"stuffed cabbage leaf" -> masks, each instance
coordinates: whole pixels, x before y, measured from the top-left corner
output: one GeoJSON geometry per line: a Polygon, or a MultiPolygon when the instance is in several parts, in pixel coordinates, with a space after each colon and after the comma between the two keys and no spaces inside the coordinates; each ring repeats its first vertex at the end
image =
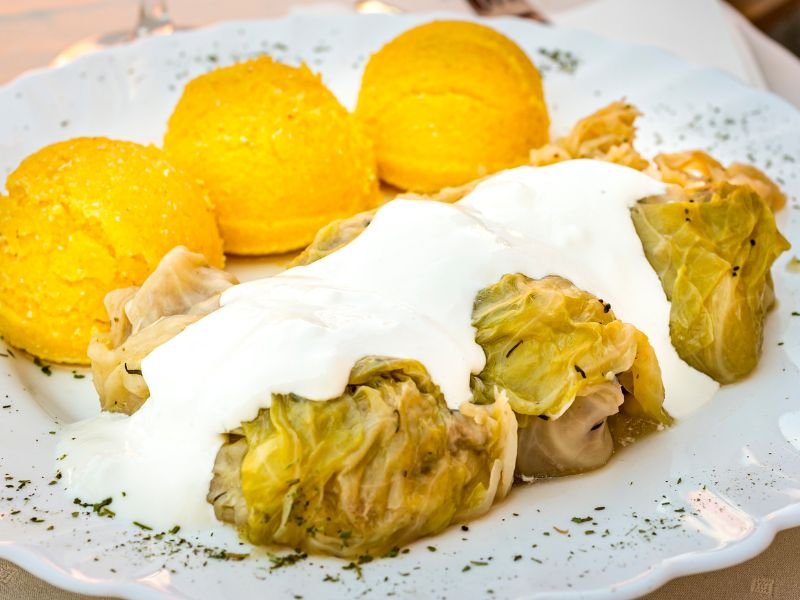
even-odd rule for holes
{"type": "Polygon", "coordinates": [[[647,338],[632,325],[617,320],[610,306],[591,294],[579,289],[563,278],[553,276],[534,280],[519,274],[510,274],[478,293],[473,310],[473,324],[476,329],[476,340],[486,354],[486,365],[481,373],[473,377],[473,392],[477,400],[491,399],[495,386],[504,389],[515,412],[528,415],[543,415],[553,419],[561,416],[577,396],[585,395],[585,389],[607,382],[635,367],[639,375],[629,389],[638,414],[666,424],[670,421],[662,406],[664,391],[657,361],[647,338]]]}
{"type": "Polygon", "coordinates": [[[671,303],[670,328],[672,342],[682,359],[722,383],[733,382],[749,373],[757,365],[762,345],[764,317],[774,300],[770,268],[779,255],[790,247],[778,230],[768,202],[749,186],[723,185],[713,192],[701,192],[678,200],[661,197],[641,201],[631,210],[632,218],[648,260],[658,274],[665,292],[671,303]]]}
{"type": "Polygon", "coordinates": [[[255,419],[242,425],[240,438],[237,434],[219,452],[208,497],[220,519],[235,523],[250,542],[261,544],[277,543],[310,552],[320,552],[344,557],[381,556],[422,536],[437,533],[456,521],[463,521],[487,512],[494,501],[504,498],[513,480],[517,422],[502,394],[490,405],[464,404],[459,411],[450,411],[423,366],[416,361],[369,357],[355,364],[344,395],[322,403],[290,395],[274,395],[270,409],[263,409],[255,419]]]}
{"type": "Polygon", "coordinates": [[[111,325],[110,330],[95,332],[88,348],[88,355],[92,362],[93,381],[98,393],[103,410],[133,414],[149,396],[149,390],[141,372],[141,360],[155,348],[175,336],[189,325],[219,307],[219,297],[224,290],[238,282],[234,276],[222,270],[210,267],[202,254],[194,253],[183,247],[176,247],[163,258],[153,273],[138,287],[129,287],[112,291],[104,298],[111,325]]]}
{"type": "Polygon", "coordinates": [[[598,468],[608,461],[615,446],[625,445],[632,430],[629,426],[619,430],[626,432],[615,440],[607,420],[620,413],[629,421],[646,422],[650,427],[637,427],[640,432],[671,424],[671,417],[663,410],[664,388],[655,354],[645,335],[631,325],[618,320],[608,304],[559,277],[553,276],[534,280],[519,274],[510,274],[478,293],[473,310],[473,324],[476,329],[476,340],[486,355],[484,370],[472,378],[472,389],[476,402],[489,401],[501,389],[518,416],[520,429],[517,474],[523,478],[566,475],[598,468]]]}

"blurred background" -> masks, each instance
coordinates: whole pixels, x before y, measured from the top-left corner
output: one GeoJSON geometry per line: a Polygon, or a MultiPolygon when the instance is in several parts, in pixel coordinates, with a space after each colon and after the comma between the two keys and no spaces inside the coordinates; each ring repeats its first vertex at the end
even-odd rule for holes
{"type": "Polygon", "coordinates": [[[741,12],[762,31],[784,46],[796,55],[800,57],[800,1],[796,0],[731,0],[731,4],[741,12]]]}
{"type": "MultiPolygon", "coordinates": [[[[4,82],[28,69],[47,65],[66,49],[79,42],[104,37],[109,41],[119,41],[121,37],[133,35],[140,18],[140,0],[1,0],[0,5],[0,82],[4,82]]],[[[145,29],[158,29],[167,16],[180,27],[197,27],[221,20],[277,17],[290,12],[329,10],[353,10],[356,4],[367,10],[383,10],[395,7],[403,11],[453,10],[471,13],[472,9],[468,0],[362,0],[358,2],[351,0],[229,0],[224,2],[209,0],[168,0],[164,2],[147,2],[151,7],[144,16],[145,29]]],[[[795,54],[800,56],[800,0],[730,0],[730,4],[752,24],[795,54]]],[[[621,1],[617,0],[534,0],[529,4],[557,22],[556,15],[589,5],[615,5],[639,23],[642,11],[658,13],[665,3],[660,0],[621,1]]],[[[708,0],[675,0],[669,3],[672,11],[678,14],[685,12],[686,21],[707,9],[708,0]]]]}

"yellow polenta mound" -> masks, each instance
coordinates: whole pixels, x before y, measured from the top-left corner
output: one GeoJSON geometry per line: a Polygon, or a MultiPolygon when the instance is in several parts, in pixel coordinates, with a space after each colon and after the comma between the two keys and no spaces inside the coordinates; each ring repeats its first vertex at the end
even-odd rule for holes
{"type": "Polygon", "coordinates": [[[403,189],[425,192],[462,184],[498,170],[527,163],[529,150],[547,143],[549,122],[539,73],[528,57],[515,43],[489,27],[461,21],[437,21],[414,28],[395,38],[371,57],[365,69],[356,114],[365,124],[375,144],[380,178],[403,189]]]}
{"type": "Polygon", "coordinates": [[[247,255],[277,253],[300,248],[308,244],[319,229],[333,219],[354,214],[374,206],[378,199],[378,182],[372,144],[355,120],[307,67],[293,68],[264,57],[216,70],[195,79],[188,84],[169,121],[164,147],[171,159],[191,173],[203,184],[216,208],[227,252],[247,255]]]}
{"type": "Polygon", "coordinates": [[[103,301],[106,293],[116,288],[141,284],[170,249],[179,244],[205,254],[213,265],[223,267],[222,243],[211,208],[198,185],[168,162],[158,148],[103,138],[78,138],[45,147],[23,161],[6,182],[8,197],[0,196],[0,332],[7,342],[42,358],[56,362],[88,364],[86,350],[93,327],[107,325],[103,301]]]}

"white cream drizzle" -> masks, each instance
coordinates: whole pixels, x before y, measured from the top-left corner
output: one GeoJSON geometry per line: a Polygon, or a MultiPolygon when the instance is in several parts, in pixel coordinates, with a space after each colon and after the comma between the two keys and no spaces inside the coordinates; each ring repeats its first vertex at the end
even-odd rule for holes
{"type": "Polygon", "coordinates": [[[681,361],[669,340],[669,307],[656,274],[647,262],[628,213],[637,199],[664,192],[664,184],[635,170],[601,161],[575,160],[541,168],[521,167],[491,177],[456,205],[400,198],[382,207],[369,227],[349,245],[316,263],[231,288],[222,295],[222,307],[153,351],[141,364],[152,397],[131,417],[106,413],[73,426],[59,443],[59,452],[67,455],[60,465],[70,492],[92,503],[111,496],[117,513],[157,528],[209,526],[215,522],[211,506],[205,501],[213,463],[224,433],[255,417],[259,409],[269,406],[272,393],[294,393],[317,401],[341,395],[354,362],[366,355],[380,355],[413,358],[423,363],[453,409],[470,399],[469,375],[481,371],[485,359],[470,322],[475,293],[513,271],[537,278],[555,273],[611,303],[617,317],[646,332],[659,358],[666,390],[666,407],[676,418],[685,416],[712,397],[719,385],[681,361]]]}

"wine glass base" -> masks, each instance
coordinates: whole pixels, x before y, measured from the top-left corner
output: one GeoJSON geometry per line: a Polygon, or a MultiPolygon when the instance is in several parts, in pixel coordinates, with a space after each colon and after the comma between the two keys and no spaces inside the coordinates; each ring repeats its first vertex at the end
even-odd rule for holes
{"type": "Polygon", "coordinates": [[[118,31],[96,36],[89,36],[69,46],[59,53],[51,62],[51,66],[59,66],[71,62],[80,56],[96,52],[105,49],[126,44],[141,38],[158,35],[168,35],[185,27],[177,28],[170,22],[148,29],[141,28],[136,31],[118,31]]]}
{"type": "Polygon", "coordinates": [[[402,12],[401,9],[390,3],[379,0],[357,0],[355,3],[355,10],[360,13],[373,14],[397,13],[402,12]]]}

